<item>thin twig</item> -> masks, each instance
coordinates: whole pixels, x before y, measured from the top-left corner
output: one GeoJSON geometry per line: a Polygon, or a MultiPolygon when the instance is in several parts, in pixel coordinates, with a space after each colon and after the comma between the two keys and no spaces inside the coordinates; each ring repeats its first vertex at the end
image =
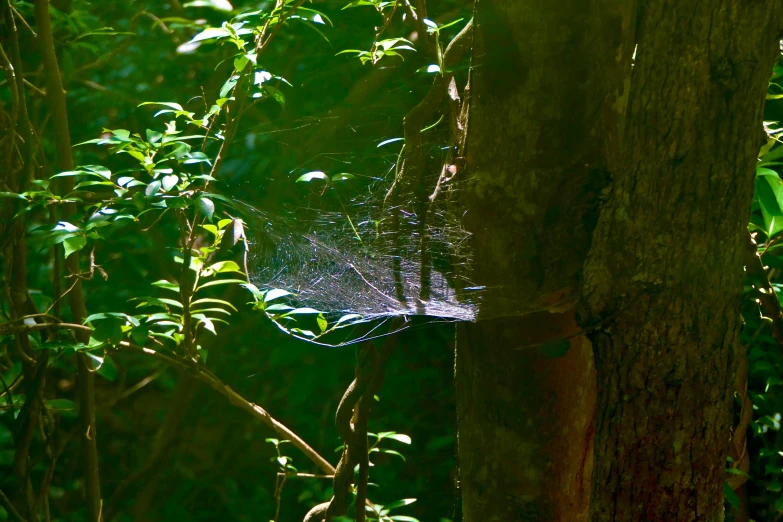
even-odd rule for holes
{"type": "Polygon", "coordinates": [[[34,38],[37,38],[37,34],[24,18],[21,14],[15,7],[11,6],[12,12],[27,30],[31,33],[34,38]]]}
{"type": "Polygon", "coordinates": [[[11,514],[18,522],[27,522],[25,518],[21,516],[21,515],[15,508],[6,495],[0,489],[0,501],[3,505],[7,512],[11,514]]]}

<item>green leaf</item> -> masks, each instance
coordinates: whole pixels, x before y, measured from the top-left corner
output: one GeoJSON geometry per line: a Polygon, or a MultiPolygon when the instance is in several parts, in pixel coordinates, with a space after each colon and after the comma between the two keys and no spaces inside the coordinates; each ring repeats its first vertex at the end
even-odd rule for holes
{"type": "Polygon", "coordinates": [[[215,273],[224,273],[237,272],[241,273],[241,269],[237,263],[229,260],[230,261],[221,261],[213,264],[207,268],[215,273]]]}
{"type": "Polygon", "coordinates": [[[108,180],[111,176],[111,172],[108,168],[98,165],[87,165],[80,167],[84,170],[88,171],[92,173],[100,176],[108,180]]]}
{"type": "Polygon", "coordinates": [[[383,434],[383,437],[378,438],[397,440],[396,441],[409,445],[412,443],[412,439],[408,435],[395,433],[390,434],[383,434]]]}
{"type": "Polygon", "coordinates": [[[221,304],[226,306],[230,308],[235,311],[238,310],[229,302],[224,300],[212,298],[202,298],[191,302],[191,307],[195,306],[199,304],[210,303],[221,304]]]}
{"type": "Polygon", "coordinates": [[[345,9],[358,7],[363,6],[370,6],[374,7],[375,3],[369,0],[354,0],[341,9],[345,9]]]}
{"type": "Polygon", "coordinates": [[[133,328],[130,333],[130,338],[135,344],[143,347],[146,343],[149,337],[149,327],[146,325],[140,325],[140,326],[133,328]]]}
{"type": "MultiPolygon", "coordinates": [[[[137,106],[140,107],[146,105],[156,105],[165,106],[173,109],[177,111],[183,111],[184,109],[180,104],[172,102],[142,102],[137,106]]],[[[122,131],[126,139],[129,135],[129,131],[122,131]]],[[[119,130],[114,132],[120,132],[119,130]]]]}
{"type": "Polygon", "coordinates": [[[361,319],[363,316],[359,314],[346,314],[338,319],[335,324],[339,325],[346,322],[351,321],[355,319],[361,319]]]}
{"type": "Polygon", "coordinates": [[[375,147],[379,148],[388,144],[404,140],[404,138],[393,138],[382,141],[375,147]]]}
{"type": "Polygon", "coordinates": [[[370,451],[377,452],[393,455],[400,457],[403,461],[406,461],[405,457],[399,452],[394,450],[383,448],[374,448],[374,449],[370,451]]]}
{"type": "Polygon", "coordinates": [[[262,300],[264,297],[264,292],[260,291],[254,284],[250,283],[246,283],[239,285],[248,290],[252,294],[255,300],[262,300]]]}
{"type": "Polygon", "coordinates": [[[96,373],[97,373],[108,380],[112,382],[116,381],[118,374],[118,370],[116,365],[111,358],[107,355],[103,357],[100,357],[87,351],[87,355],[97,363],[96,373]]]}
{"type": "Polygon", "coordinates": [[[332,176],[331,181],[335,182],[338,181],[345,181],[356,178],[355,177],[355,175],[348,173],[340,173],[332,176]]]}
{"type": "Polygon", "coordinates": [[[328,181],[328,176],[324,173],[320,171],[312,171],[314,172],[309,172],[300,176],[295,182],[309,182],[315,179],[318,179],[328,181]]]}
{"type": "Polygon", "coordinates": [[[170,282],[166,280],[158,280],[160,281],[153,282],[152,285],[161,288],[179,293],[180,290],[179,285],[170,282]]]}
{"type": "MultiPolygon", "coordinates": [[[[231,312],[222,308],[219,308],[213,307],[211,308],[202,308],[192,309],[191,312],[195,314],[196,313],[210,312],[219,313],[231,316],[231,312]]],[[[217,320],[214,317],[213,320],[217,320]]]]}
{"type": "Polygon", "coordinates": [[[319,314],[316,319],[317,323],[318,326],[322,334],[328,327],[328,322],[323,315],[324,314],[319,314]]]}
{"type": "Polygon", "coordinates": [[[415,503],[417,499],[413,498],[406,499],[402,499],[397,501],[390,502],[389,504],[383,506],[385,509],[390,510],[409,505],[415,503]]]}
{"type": "Polygon", "coordinates": [[[168,192],[172,188],[179,182],[179,176],[171,174],[164,176],[161,180],[161,184],[164,192],[168,192]]]}
{"type": "Polygon", "coordinates": [[[245,280],[237,279],[217,279],[219,280],[214,280],[206,283],[197,287],[196,292],[204,288],[220,285],[227,284],[243,284],[247,282],[245,280]]]}
{"type": "Polygon", "coordinates": [[[77,252],[84,248],[86,246],[87,240],[84,236],[74,236],[66,239],[63,242],[65,253],[65,258],[68,258],[72,253],[77,252]]]}
{"type": "Polygon", "coordinates": [[[265,293],[264,302],[269,302],[276,299],[290,295],[292,293],[285,290],[279,289],[272,289],[265,293]]]}
{"type": "Polygon", "coordinates": [[[221,88],[220,93],[220,97],[223,98],[227,97],[236,84],[238,80],[239,76],[232,76],[225,82],[221,88]]]}
{"type": "Polygon", "coordinates": [[[137,319],[128,315],[123,313],[111,312],[104,313],[98,313],[92,314],[85,319],[84,319],[82,324],[85,324],[100,320],[113,318],[123,320],[123,321],[128,320],[135,325],[139,324],[137,319]]]}
{"type": "Polygon", "coordinates": [[[227,0],[193,0],[183,4],[183,7],[208,7],[220,11],[225,12],[229,12],[234,9],[231,3],[227,0]]]}
{"type": "MultiPolygon", "coordinates": [[[[230,32],[225,28],[208,28],[194,36],[190,41],[192,43],[207,40],[219,38],[225,38],[231,36],[230,32]]],[[[222,90],[221,92],[221,97],[223,97],[222,90]]]]}
{"type": "Polygon", "coordinates": [[[111,317],[98,323],[94,329],[92,335],[96,340],[117,344],[122,341],[123,335],[122,326],[124,321],[111,317]]]}
{"type": "MultiPolygon", "coordinates": [[[[779,512],[783,512],[783,496],[779,496],[775,501],[774,504],[774,509],[779,512]]],[[[732,506],[737,507],[739,506],[735,505],[729,500],[732,506]]],[[[729,498],[727,494],[727,496],[727,501],[729,498]]],[[[736,495],[735,493],[735,497],[736,499],[736,495]]],[[[738,503],[738,498],[737,501],[738,503]]]]}
{"type": "Polygon", "coordinates": [[[301,6],[297,8],[297,13],[309,13],[310,15],[307,19],[313,22],[325,25],[324,19],[329,25],[333,26],[332,22],[326,14],[320,11],[314,9],[302,7],[301,6]]]}
{"type": "Polygon", "coordinates": [[[151,323],[156,321],[165,320],[171,320],[177,322],[181,319],[179,317],[171,314],[161,312],[159,313],[155,313],[148,316],[146,320],[147,323],[151,323]]]}
{"type": "Polygon", "coordinates": [[[211,199],[204,197],[198,199],[199,211],[209,220],[213,219],[212,218],[215,210],[215,206],[211,199]]]}
{"type": "Polygon", "coordinates": [[[144,192],[146,197],[150,199],[156,195],[159,191],[161,187],[161,180],[154,180],[147,186],[144,192]]]}
{"type": "Polygon", "coordinates": [[[760,168],[757,172],[758,178],[761,182],[756,184],[759,198],[761,205],[773,216],[779,216],[783,215],[783,186],[783,182],[775,172],[768,169],[760,168]],[[772,174],[759,174],[759,171],[767,171],[772,174]]]}
{"type": "Polygon", "coordinates": [[[149,129],[146,129],[146,133],[147,141],[152,144],[154,144],[160,142],[163,136],[160,132],[149,129]]]}
{"type": "Polygon", "coordinates": [[[76,410],[77,406],[75,402],[67,399],[51,399],[46,401],[47,408],[55,410],[76,410]]]}
{"type": "Polygon", "coordinates": [[[192,317],[197,320],[203,325],[205,329],[209,331],[215,335],[217,335],[215,327],[211,319],[200,313],[195,313],[192,317]]]}
{"type": "Polygon", "coordinates": [[[83,33],[77,36],[74,40],[75,41],[79,40],[88,36],[98,36],[121,35],[134,35],[135,37],[136,33],[130,32],[124,32],[116,31],[111,27],[103,27],[83,33]]]}
{"type": "Polygon", "coordinates": [[[304,307],[302,308],[297,308],[283,315],[282,317],[285,317],[293,315],[303,315],[316,314],[320,314],[323,312],[312,308],[304,307]]]}
{"type": "Polygon", "coordinates": [[[268,312],[274,312],[294,310],[296,308],[294,307],[289,305],[283,304],[273,304],[268,306],[264,309],[268,312]]]}
{"type": "Polygon", "coordinates": [[[311,331],[297,328],[292,328],[290,331],[296,334],[298,334],[311,338],[317,337],[316,334],[311,331]]]}
{"type": "Polygon", "coordinates": [[[244,54],[238,56],[234,58],[233,64],[235,69],[239,72],[243,71],[250,61],[244,54]]]}
{"type": "Polygon", "coordinates": [[[728,502],[732,507],[737,508],[739,507],[739,498],[732,488],[727,482],[723,482],[723,494],[726,498],[726,502],[728,502]]]}
{"type": "Polygon", "coordinates": [[[0,198],[13,198],[18,199],[25,200],[27,199],[23,196],[17,193],[11,192],[0,192],[0,198]]]}
{"type": "Polygon", "coordinates": [[[745,472],[737,468],[726,468],[726,472],[730,474],[747,476],[749,475],[745,472]]]}
{"type": "Polygon", "coordinates": [[[440,26],[438,30],[441,31],[444,29],[445,29],[454,25],[455,25],[463,20],[463,18],[460,18],[446,24],[440,26]]]}

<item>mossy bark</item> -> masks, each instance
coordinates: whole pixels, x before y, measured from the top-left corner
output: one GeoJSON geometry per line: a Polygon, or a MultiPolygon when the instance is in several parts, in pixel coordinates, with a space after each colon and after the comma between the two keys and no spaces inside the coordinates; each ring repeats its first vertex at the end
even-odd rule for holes
{"type": "Polygon", "coordinates": [[[767,79],[778,54],[781,5],[779,0],[745,2],[730,0],[689,1],[645,1],[639,15],[638,49],[632,77],[623,148],[622,167],[613,173],[613,180],[596,229],[584,271],[585,324],[603,321],[601,329],[592,332],[598,381],[592,521],[599,522],[639,520],[677,522],[723,520],[723,492],[725,457],[730,437],[734,366],[733,355],[739,329],[744,255],[756,157],[763,140],[761,122],[767,79]]]}

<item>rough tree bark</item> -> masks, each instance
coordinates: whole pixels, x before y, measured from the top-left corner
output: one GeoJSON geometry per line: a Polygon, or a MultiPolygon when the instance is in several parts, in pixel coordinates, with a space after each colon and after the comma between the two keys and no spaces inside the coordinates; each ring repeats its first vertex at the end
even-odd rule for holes
{"type": "Polygon", "coordinates": [[[761,121],[767,81],[779,48],[781,5],[779,1],[708,0],[696,3],[662,0],[645,2],[639,16],[638,47],[631,85],[621,168],[615,171],[584,271],[585,323],[605,320],[604,328],[592,333],[598,381],[592,521],[723,521],[723,483],[734,386],[734,352],[740,325],[739,307],[756,157],[763,140],[761,121]]]}
{"type": "Polygon", "coordinates": [[[456,370],[460,475],[464,521],[714,521],[723,519],[723,483],[733,388],[732,354],[737,340],[745,232],[753,186],[754,161],[761,143],[761,113],[767,79],[778,49],[781,14],[780,0],[679,2],[675,0],[570,0],[563,3],[477,0],[465,185],[466,227],[474,234],[474,282],[486,286],[479,323],[466,325],[458,332],[456,370]],[[563,358],[547,359],[530,345],[570,336],[571,348],[563,358]],[[637,43],[636,63],[631,70],[631,58],[637,43]]]}

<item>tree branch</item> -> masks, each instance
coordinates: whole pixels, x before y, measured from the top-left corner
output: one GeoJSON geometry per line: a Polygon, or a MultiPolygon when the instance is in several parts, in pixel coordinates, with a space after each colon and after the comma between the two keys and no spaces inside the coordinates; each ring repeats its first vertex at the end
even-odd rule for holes
{"type": "MultiPolygon", "coordinates": [[[[264,408],[244,398],[207,369],[200,366],[194,366],[185,360],[173,355],[168,355],[149,348],[122,341],[119,345],[127,350],[153,357],[189,375],[206,384],[219,393],[223,395],[233,404],[251,415],[274,430],[281,437],[289,440],[321,470],[326,474],[330,475],[334,473],[334,467],[294,432],[270,415],[264,408]]],[[[33,330],[51,328],[58,328],[89,333],[92,329],[85,325],[70,323],[45,323],[47,324],[25,325],[16,327],[20,330],[33,330]]]]}

